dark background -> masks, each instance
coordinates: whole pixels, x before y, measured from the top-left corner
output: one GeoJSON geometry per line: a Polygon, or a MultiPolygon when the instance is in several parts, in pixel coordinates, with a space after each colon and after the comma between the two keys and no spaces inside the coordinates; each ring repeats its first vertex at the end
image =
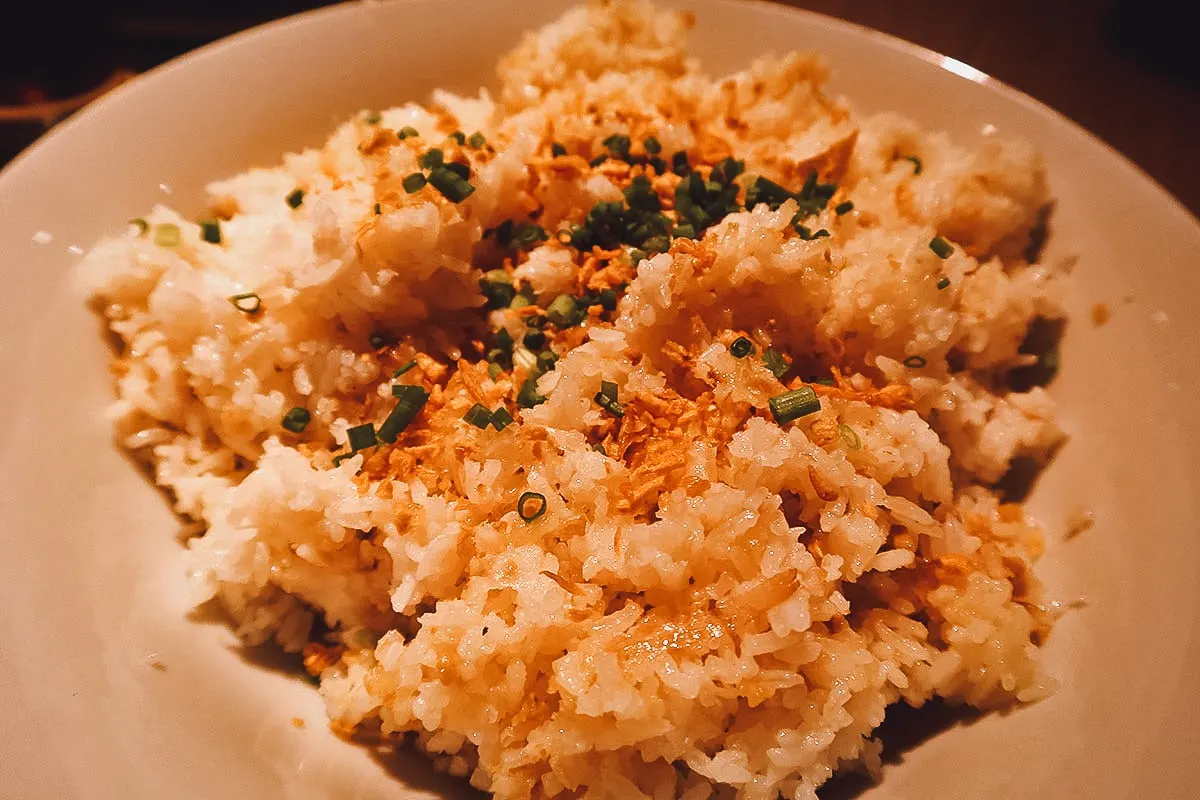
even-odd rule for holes
{"type": "MultiPolygon", "coordinates": [[[[1190,53],[1196,31],[1186,6],[1159,0],[1009,0],[1003,3],[986,0],[793,0],[789,3],[887,32],[966,62],[1030,94],[1080,123],[1136,162],[1200,215],[1200,60],[1190,53]]],[[[45,2],[6,12],[6,22],[0,26],[0,163],[6,162],[61,116],[28,111],[28,105],[60,100],[92,90],[120,69],[139,72],[209,41],[270,19],[325,4],[311,0],[261,0],[247,4],[216,0],[171,3],[121,0],[73,8],[45,2]],[[12,121],[32,112],[32,121],[12,121]]]]}

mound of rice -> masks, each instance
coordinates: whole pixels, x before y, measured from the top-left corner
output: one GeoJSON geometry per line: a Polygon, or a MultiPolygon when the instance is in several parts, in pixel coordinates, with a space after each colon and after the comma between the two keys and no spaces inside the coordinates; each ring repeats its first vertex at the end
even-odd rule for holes
{"type": "Polygon", "coordinates": [[[1007,389],[1009,373],[1037,359],[1020,349],[1034,319],[1061,317],[1056,269],[1025,258],[1049,191],[1041,159],[1027,143],[989,138],[970,150],[894,114],[863,116],[821,92],[828,68],[813,54],[761,58],[741,73],[713,79],[683,52],[689,17],[623,1],[575,9],[524,40],[499,64],[500,96],[434,93],[431,103],[358,114],[318,148],[210,185],[211,221],[201,226],[163,206],[91,252],[84,265],[121,350],[114,358],[119,438],[149,461],[179,512],[201,523],[185,554],[197,604],[217,597],[250,645],[274,639],[317,675],[335,731],[417,743],[441,767],[500,797],[807,798],[838,769],[879,766],[877,728],[892,702],[919,706],[934,697],[987,709],[1037,699],[1051,688],[1036,659],[1053,620],[1030,568],[1043,546],[1039,527],[991,488],[1017,457],[1043,458],[1062,438],[1045,391],[1007,389]],[[795,389],[810,400],[800,418],[775,417],[768,400],[795,389]],[[399,403],[426,398],[390,443],[380,428],[399,403]],[[695,197],[728,190],[720,213],[696,218],[695,197]],[[666,237],[643,235],[629,217],[666,227],[666,237]]]}

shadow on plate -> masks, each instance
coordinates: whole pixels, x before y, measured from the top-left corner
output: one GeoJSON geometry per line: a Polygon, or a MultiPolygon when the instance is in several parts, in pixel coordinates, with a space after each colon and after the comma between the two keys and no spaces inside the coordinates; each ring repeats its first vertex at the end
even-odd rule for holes
{"type": "MultiPolygon", "coordinates": [[[[937,735],[957,727],[972,724],[983,716],[983,712],[966,706],[952,706],[939,699],[933,699],[918,710],[901,701],[888,707],[884,721],[875,731],[875,736],[883,742],[882,757],[885,782],[887,768],[902,762],[905,754],[937,735]]],[[[853,800],[875,786],[877,781],[859,771],[850,771],[836,775],[816,792],[821,800],[853,800]]]]}

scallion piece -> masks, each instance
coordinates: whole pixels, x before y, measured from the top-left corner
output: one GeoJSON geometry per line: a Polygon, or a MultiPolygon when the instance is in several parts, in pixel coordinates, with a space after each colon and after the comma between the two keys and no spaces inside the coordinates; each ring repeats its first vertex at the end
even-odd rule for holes
{"type": "Polygon", "coordinates": [[[240,311],[247,314],[254,314],[261,310],[261,299],[256,293],[245,293],[232,296],[228,300],[240,311]]]}
{"type": "Polygon", "coordinates": [[[179,245],[182,240],[180,228],[177,224],[171,223],[165,223],[155,226],[154,243],[163,247],[175,247],[179,245]]]}
{"type": "Polygon", "coordinates": [[[404,126],[397,132],[398,138],[402,140],[408,138],[420,136],[419,132],[413,126],[404,126]]]}
{"type": "Polygon", "coordinates": [[[418,158],[418,162],[421,167],[425,169],[431,169],[443,164],[444,154],[442,150],[438,148],[432,148],[418,158]]]}
{"type": "Polygon", "coordinates": [[[511,242],[521,248],[528,249],[548,239],[548,234],[541,226],[535,223],[523,223],[514,227],[512,234],[511,242]]]}
{"type": "Polygon", "coordinates": [[[589,162],[589,166],[596,167],[604,163],[610,157],[606,154],[601,154],[592,158],[589,162]]]}
{"type": "Polygon", "coordinates": [[[480,429],[486,429],[490,423],[492,415],[488,408],[477,402],[467,411],[463,418],[468,423],[480,429]]]}
{"type": "Polygon", "coordinates": [[[449,138],[453,139],[457,144],[462,145],[466,144],[466,136],[461,130],[456,130],[449,135],[449,138]]]}
{"type": "Polygon", "coordinates": [[[662,146],[655,136],[648,136],[643,141],[643,146],[646,152],[652,155],[656,155],[662,151],[662,146]]]}
{"type": "Polygon", "coordinates": [[[399,384],[392,386],[392,395],[397,398],[397,403],[379,428],[378,437],[381,441],[391,444],[395,442],[400,434],[412,422],[428,400],[429,394],[422,386],[399,384]]]}
{"type": "Polygon", "coordinates": [[[854,203],[851,201],[845,201],[835,206],[834,210],[836,215],[840,216],[846,214],[854,209],[854,203]]]}
{"type": "Polygon", "coordinates": [[[427,180],[424,174],[420,172],[415,172],[406,176],[402,181],[402,187],[408,194],[412,194],[422,189],[426,185],[427,180]]]}
{"type": "Polygon", "coordinates": [[[364,122],[370,125],[376,125],[380,123],[382,119],[381,113],[375,110],[373,110],[366,113],[363,118],[364,122]]]}
{"type": "Polygon", "coordinates": [[[801,240],[810,241],[830,236],[829,231],[823,228],[813,232],[803,224],[795,224],[795,228],[801,240]]]}
{"type": "Polygon", "coordinates": [[[299,433],[303,432],[311,420],[311,415],[309,411],[302,407],[294,407],[285,413],[282,419],[282,427],[294,433],[299,433]]]}
{"type": "Polygon", "coordinates": [[[923,170],[923,164],[920,158],[914,155],[903,155],[898,157],[903,160],[909,160],[914,166],[913,175],[920,175],[923,170]]]}
{"type": "Polygon", "coordinates": [[[754,352],[754,346],[752,341],[744,335],[734,340],[729,347],[730,353],[736,358],[740,359],[754,352]]]}
{"type": "Polygon", "coordinates": [[[466,180],[457,172],[447,167],[438,166],[431,170],[427,181],[452,203],[460,203],[475,191],[475,187],[466,180]]]}
{"type": "Polygon", "coordinates": [[[567,150],[565,146],[558,142],[553,142],[551,146],[551,153],[553,157],[561,157],[567,155],[567,150]]]}
{"type": "Polygon", "coordinates": [[[489,380],[495,381],[503,371],[503,367],[498,363],[494,362],[490,362],[487,369],[489,380]]]}
{"type": "Polygon", "coordinates": [[[783,425],[794,420],[820,410],[820,401],[811,386],[804,386],[769,398],[768,403],[771,411],[778,424],[783,425]]]}
{"type": "Polygon", "coordinates": [[[142,218],[134,218],[129,221],[130,224],[136,226],[138,229],[138,237],[145,235],[149,228],[148,222],[142,218]]]}
{"type": "Polygon", "coordinates": [[[537,376],[530,375],[523,384],[517,395],[517,402],[520,407],[525,408],[531,408],[545,402],[545,397],[539,394],[537,390],[537,376]]]}
{"type": "Polygon", "coordinates": [[[473,149],[481,149],[486,143],[486,137],[481,132],[477,131],[468,136],[466,140],[466,144],[473,149]]]}
{"type": "Polygon", "coordinates": [[[617,305],[618,297],[616,290],[609,288],[605,288],[599,292],[598,299],[601,306],[607,311],[614,311],[617,305]]]}
{"type": "Polygon", "coordinates": [[[491,424],[497,431],[501,431],[513,423],[514,419],[510,412],[501,404],[491,415],[491,424]]]}
{"type": "Polygon", "coordinates": [[[631,143],[630,137],[623,134],[613,134],[602,141],[603,146],[607,148],[614,157],[624,160],[628,159],[631,143]]]}
{"type": "Polygon", "coordinates": [[[557,355],[551,350],[547,349],[538,353],[536,357],[536,367],[540,374],[554,370],[558,359],[557,355]]]}
{"type": "Polygon", "coordinates": [[[286,196],[285,201],[289,207],[296,210],[303,202],[305,193],[301,188],[296,188],[286,196]]]}
{"type": "Polygon", "coordinates": [[[906,358],[902,362],[904,366],[916,369],[924,368],[927,364],[927,360],[923,357],[918,355],[914,355],[906,358]]]}
{"type": "Polygon", "coordinates": [[[855,429],[844,423],[840,423],[838,429],[841,438],[849,450],[857,450],[861,449],[862,444],[859,436],[855,429]]]}
{"type": "Polygon", "coordinates": [[[672,169],[677,175],[684,176],[689,174],[691,170],[690,163],[686,151],[679,151],[672,155],[671,163],[672,169]]]}
{"type": "Polygon", "coordinates": [[[528,523],[533,522],[544,514],[547,509],[547,502],[546,498],[543,494],[535,492],[525,492],[519,496],[517,504],[517,512],[521,519],[528,523]]]}
{"type": "Polygon", "coordinates": [[[778,350],[773,347],[769,347],[764,352],[761,359],[764,366],[778,379],[782,380],[783,376],[789,371],[790,365],[778,350]]]}
{"type": "Polygon", "coordinates": [[[949,287],[951,282],[948,277],[943,276],[936,282],[936,287],[939,291],[949,287]]]}
{"type": "Polygon", "coordinates": [[[940,236],[935,236],[929,243],[930,249],[941,259],[947,259],[954,251],[953,246],[946,240],[940,236]]]}
{"type": "Polygon", "coordinates": [[[365,423],[347,429],[346,433],[349,445],[352,451],[358,451],[375,445],[377,440],[375,428],[372,423],[365,423]]]}
{"type": "Polygon", "coordinates": [[[560,329],[569,328],[579,324],[582,320],[582,315],[577,306],[573,297],[568,294],[561,294],[554,299],[547,308],[546,313],[547,318],[560,329]]]}
{"type": "Polygon", "coordinates": [[[601,389],[594,397],[595,402],[615,417],[620,418],[624,416],[624,411],[622,406],[618,401],[618,385],[614,382],[604,380],[601,384],[601,389]]]}
{"type": "Polygon", "coordinates": [[[378,202],[376,202],[373,209],[375,217],[381,215],[381,204],[378,202]]]}
{"type": "Polygon", "coordinates": [[[532,351],[537,351],[544,347],[546,342],[546,336],[544,332],[540,330],[529,330],[524,335],[522,341],[525,347],[532,351]]]}
{"type": "Polygon", "coordinates": [[[497,309],[507,307],[514,299],[516,291],[512,285],[510,275],[504,269],[494,269],[486,272],[480,282],[480,288],[487,301],[487,309],[497,309]]]}
{"type": "Polygon", "coordinates": [[[372,349],[381,349],[386,343],[385,337],[382,335],[377,333],[371,335],[369,338],[369,344],[372,349]]]}
{"type": "Polygon", "coordinates": [[[417,360],[411,360],[411,361],[395,370],[392,377],[397,379],[417,366],[417,360]]]}

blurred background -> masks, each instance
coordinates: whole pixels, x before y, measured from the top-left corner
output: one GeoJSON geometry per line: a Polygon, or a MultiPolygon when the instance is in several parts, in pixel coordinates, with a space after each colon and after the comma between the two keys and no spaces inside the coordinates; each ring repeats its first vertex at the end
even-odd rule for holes
{"type": "MultiPolygon", "coordinates": [[[[1054,107],[1126,154],[1200,216],[1200,159],[1194,154],[1200,139],[1200,60],[1191,55],[1194,30],[1186,22],[1185,6],[1160,0],[931,0],[793,0],[786,4],[807,8],[898,36],[968,63],[1054,107]]],[[[142,0],[117,0],[68,8],[40,2],[6,10],[6,23],[0,30],[0,165],[6,162],[82,102],[129,77],[205,43],[270,19],[325,5],[311,0],[258,0],[248,3],[214,0],[161,3],[142,0]]]]}

